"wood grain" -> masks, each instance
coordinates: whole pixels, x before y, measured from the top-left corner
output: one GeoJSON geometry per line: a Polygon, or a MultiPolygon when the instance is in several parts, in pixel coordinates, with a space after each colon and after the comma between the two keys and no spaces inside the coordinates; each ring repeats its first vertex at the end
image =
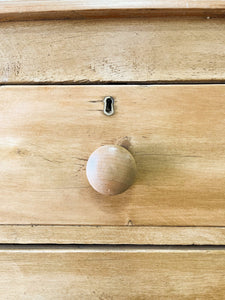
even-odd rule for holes
{"type": "Polygon", "coordinates": [[[0,23],[0,82],[5,84],[14,83],[49,83],[59,82],[63,83],[114,82],[138,82],[213,81],[220,81],[225,79],[225,19],[187,18],[134,18],[112,19],[89,20],[16,22],[0,23]]]}
{"type": "Polygon", "coordinates": [[[34,249],[6,249],[0,250],[0,298],[5,299],[93,299],[199,299],[224,299],[225,295],[224,283],[225,263],[225,249],[213,249],[193,250],[183,249],[148,249],[136,248],[132,249],[122,248],[91,248],[86,250],[72,247],[58,249],[46,248],[34,249]]]}
{"type": "Polygon", "coordinates": [[[224,134],[225,118],[225,85],[203,85],[113,86],[25,86],[0,87],[0,148],[1,191],[0,198],[0,224],[63,224],[86,225],[113,225],[194,226],[225,226],[225,192],[224,188],[225,172],[225,138],[224,134]],[[97,147],[107,144],[125,144],[133,154],[137,165],[137,180],[125,193],[113,197],[100,195],[91,188],[86,178],[85,169],[88,157],[97,147]],[[115,98],[115,114],[109,118],[103,114],[103,100],[108,94],[115,98]]]}
{"type": "Polygon", "coordinates": [[[126,0],[122,1],[116,0],[112,0],[109,2],[106,0],[97,0],[94,2],[91,0],[82,0],[84,1],[74,0],[70,1],[66,0],[62,1],[50,0],[35,0],[31,1],[23,0],[7,0],[5,1],[1,1],[1,6],[5,12],[16,12],[20,13],[24,11],[25,12],[51,11],[62,10],[81,10],[114,9],[127,9],[131,8],[136,9],[180,9],[178,8],[185,9],[218,9],[225,9],[225,0],[126,0]]]}
{"type": "Polygon", "coordinates": [[[0,243],[7,244],[89,244],[91,245],[96,244],[127,245],[125,244],[136,245],[225,245],[225,227],[166,227],[138,226],[92,226],[48,225],[0,225],[0,243]]]}
{"type": "Polygon", "coordinates": [[[174,0],[139,0],[125,1],[113,0],[109,1],[103,0],[92,1],[92,0],[79,1],[79,0],[66,1],[44,0],[46,1],[36,0],[32,1],[22,0],[19,1],[11,0],[0,2],[0,21],[19,20],[44,19],[48,19],[98,17],[107,17],[111,16],[115,17],[122,16],[141,16],[146,15],[150,16],[167,14],[180,15],[214,15],[212,16],[224,15],[225,11],[225,0],[179,0],[180,1],[174,0]]]}

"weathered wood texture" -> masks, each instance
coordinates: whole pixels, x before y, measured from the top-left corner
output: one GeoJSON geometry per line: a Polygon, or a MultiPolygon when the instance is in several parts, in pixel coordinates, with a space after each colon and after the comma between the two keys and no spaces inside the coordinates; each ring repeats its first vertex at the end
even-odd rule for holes
{"type": "Polygon", "coordinates": [[[9,244],[92,244],[114,244],[123,245],[128,244],[137,245],[225,245],[225,227],[165,227],[137,226],[96,226],[44,225],[0,225],[0,243],[9,244]]]}
{"type": "Polygon", "coordinates": [[[16,22],[0,23],[0,82],[4,83],[51,82],[115,82],[146,81],[150,82],[161,81],[216,81],[225,79],[225,19],[183,18],[125,18],[121,19],[56,21],[16,22]]]}
{"type": "Polygon", "coordinates": [[[95,0],[97,1],[87,0],[82,1],[76,0],[65,1],[47,0],[43,1],[37,0],[32,1],[22,0],[19,1],[11,0],[0,2],[0,21],[17,20],[46,19],[74,18],[97,17],[106,17],[113,16],[111,17],[126,16],[138,16],[149,15],[147,16],[162,15],[211,15],[216,16],[224,15],[225,11],[225,0],[196,0],[155,0],[151,1],[147,0],[137,0],[127,1],[113,0],[109,1],[103,0],[95,0]]]}
{"type": "Polygon", "coordinates": [[[225,137],[224,133],[225,123],[225,85],[204,85],[166,86],[28,86],[0,87],[0,168],[1,172],[0,191],[0,224],[68,224],[91,225],[122,225],[131,224],[135,225],[204,226],[225,226],[225,137]],[[125,144],[134,155],[138,168],[136,182],[123,194],[116,196],[103,196],[93,190],[88,183],[85,172],[86,161],[90,154],[102,144],[125,144]],[[108,117],[104,115],[102,99],[109,94],[115,98],[115,115],[108,117]]]}
{"type": "Polygon", "coordinates": [[[0,299],[61,299],[140,299],[214,299],[221,300],[225,298],[224,278],[225,270],[225,250],[201,250],[135,249],[104,249],[93,248],[88,250],[71,248],[65,249],[46,249],[28,249],[0,250],[0,299]]]}

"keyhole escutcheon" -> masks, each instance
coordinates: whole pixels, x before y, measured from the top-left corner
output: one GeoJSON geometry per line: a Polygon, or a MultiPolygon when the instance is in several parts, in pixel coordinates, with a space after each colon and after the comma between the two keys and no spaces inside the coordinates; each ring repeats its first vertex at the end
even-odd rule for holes
{"type": "Polygon", "coordinates": [[[108,116],[110,116],[114,114],[114,98],[110,96],[108,96],[104,98],[104,114],[108,116]]]}

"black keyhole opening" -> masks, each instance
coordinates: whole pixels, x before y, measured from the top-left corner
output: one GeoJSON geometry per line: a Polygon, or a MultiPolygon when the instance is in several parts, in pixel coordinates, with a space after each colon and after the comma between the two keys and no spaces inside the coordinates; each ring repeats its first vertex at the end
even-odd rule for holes
{"type": "Polygon", "coordinates": [[[110,113],[112,110],[112,102],[113,102],[111,98],[107,98],[106,101],[106,108],[105,109],[107,113],[110,113]]]}

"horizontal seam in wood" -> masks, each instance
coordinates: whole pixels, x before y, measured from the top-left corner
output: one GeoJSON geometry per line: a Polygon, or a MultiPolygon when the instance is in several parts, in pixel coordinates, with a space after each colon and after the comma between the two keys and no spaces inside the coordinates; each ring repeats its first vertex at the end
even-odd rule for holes
{"type": "Polygon", "coordinates": [[[0,224],[0,227],[8,226],[12,226],[31,227],[78,227],[83,227],[88,228],[86,227],[95,228],[118,228],[122,229],[129,228],[156,228],[154,229],[161,228],[188,228],[199,229],[203,228],[206,229],[211,228],[215,229],[217,228],[219,229],[224,228],[225,230],[225,226],[211,226],[207,225],[203,226],[202,224],[201,226],[195,225],[197,226],[189,225],[184,225],[186,226],[180,225],[175,226],[173,225],[126,225],[89,225],[71,224],[0,224]]]}
{"type": "Polygon", "coordinates": [[[101,86],[114,85],[125,85],[123,86],[132,85],[150,85],[148,86],[155,85],[208,85],[225,84],[225,80],[221,80],[183,80],[185,81],[180,80],[176,81],[176,80],[169,81],[171,80],[165,81],[86,81],[78,82],[80,81],[75,82],[67,81],[55,81],[51,82],[46,81],[42,82],[43,81],[37,82],[13,82],[1,83],[0,81],[0,87],[9,86],[7,87],[14,86],[67,86],[85,86],[89,85],[92,86],[96,86],[103,85],[101,86]]]}
{"type": "Polygon", "coordinates": [[[225,245],[144,245],[132,244],[134,245],[126,244],[123,245],[119,244],[107,244],[109,245],[99,244],[90,245],[84,244],[64,244],[66,245],[58,244],[29,244],[29,243],[21,245],[22,244],[5,244],[1,243],[0,246],[0,252],[5,250],[8,251],[14,251],[18,250],[21,251],[26,250],[24,251],[41,250],[70,250],[80,252],[87,252],[85,251],[92,252],[90,251],[97,252],[126,252],[157,251],[157,252],[161,250],[166,252],[167,251],[193,251],[191,252],[200,251],[216,251],[220,250],[225,251],[225,245]]]}

